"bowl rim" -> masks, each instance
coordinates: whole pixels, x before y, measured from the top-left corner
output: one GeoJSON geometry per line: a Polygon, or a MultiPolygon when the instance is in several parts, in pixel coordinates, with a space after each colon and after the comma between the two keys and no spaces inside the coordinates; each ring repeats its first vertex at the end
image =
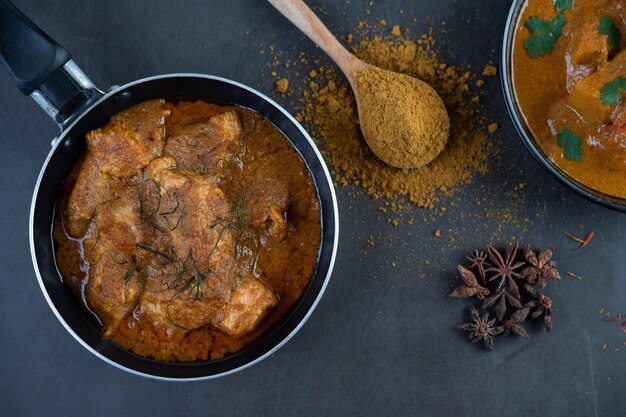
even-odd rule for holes
{"type": "MultiPolygon", "coordinates": [[[[288,342],[303,326],[309,318],[319,303],[326,289],[334,268],[338,248],[339,234],[339,216],[337,198],[330,172],[317,146],[301,124],[288,112],[276,102],[264,94],[244,84],[222,77],[207,74],[193,73],[171,73],[142,78],[120,86],[115,86],[81,114],[67,127],[63,131],[60,136],[52,141],[52,146],[41,168],[35,185],[31,202],[29,221],[29,237],[31,257],[36,276],[41,290],[49,306],[59,321],[75,340],[95,356],[116,368],[131,374],[155,380],[183,382],[199,381],[220,378],[248,368],[269,357],[288,342]],[[122,91],[136,85],[157,80],[182,77],[187,78],[201,78],[225,83],[244,90],[257,96],[264,100],[281,113],[296,127],[311,146],[319,162],[330,193],[334,228],[332,236],[332,244],[330,257],[327,270],[318,293],[303,317],[287,335],[268,351],[248,362],[227,371],[215,374],[195,377],[171,377],[151,374],[127,367],[102,354],[79,336],[66,321],[56,307],[48,292],[37,260],[34,224],[37,199],[42,180],[50,161],[66,135],[71,131],[74,126],[100,104],[122,91]]],[[[141,357],[147,360],[152,359],[141,357]]]]}
{"type": "Polygon", "coordinates": [[[626,212],[626,199],[609,195],[596,190],[572,178],[546,156],[537,144],[527,126],[523,121],[524,116],[517,104],[512,72],[513,62],[513,49],[518,20],[528,0],[512,0],[502,34],[502,41],[500,45],[500,79],[507,111],[518,134],[530,152],[540,163],[546,169],[563,184],[572,191],[597,204],[621,212],[626,212]]]}

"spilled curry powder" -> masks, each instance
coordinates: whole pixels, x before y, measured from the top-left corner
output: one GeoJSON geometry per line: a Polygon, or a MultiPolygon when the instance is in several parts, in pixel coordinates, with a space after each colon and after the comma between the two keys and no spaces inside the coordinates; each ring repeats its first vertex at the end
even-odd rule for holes
{"type": "Polygon", "coordinates": [[[361,135],[355,102],[351,90],[343,78],[339,77],[333,68],[321,67],[315,80],[303,94],[303,108],[295,117],[301,121],[312,124],[317,133],[314,137],[334,172],[336,182],[343,185],[350,183],[362,187],[374,199],[404,196],[420,207],[432,207],[443,196],[450,196],[457,186],[470,182],[476,173],[486,173],[488,155],[492,147],[483,128],[478,122],[470,98],[466,97],[469,90],[468,82],[473,75],[469,72],[463,72],[442,62],[433,49],[435,41],[431,36],[423,35],[418,40],[411,40],[396,36],[388,38],[375,37],[370,40],[361,41],[354,49],[354,53],[366,62],[381,68],[417,77],[432,86],[442,98],[450,117],[450,137],[446,147],[433,162],[421,168],[400,170],[386,165],[371,152],[361,135]]]}

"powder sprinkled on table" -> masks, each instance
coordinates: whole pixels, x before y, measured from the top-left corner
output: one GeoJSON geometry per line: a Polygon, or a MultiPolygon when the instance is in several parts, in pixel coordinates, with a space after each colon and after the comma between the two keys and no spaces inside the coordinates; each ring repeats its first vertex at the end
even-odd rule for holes
{"type": "Polygon", "coordinates": [[[288,89],[289,85],[289,83],[288,79],[284,78],[282,78],[276,81],[276,91],[282,94],[286,93],[288,89]]]}
{"type": "Polygon", "coordinates": [[[487,172],[486,160],[491,147],[484,130],[477,127],[475,113],[470,101],[466,94],[469,90],[468,81],[473,75],[469,72],[462,72],[442,62],[433,50],[434,40],[431,36],[424,35],[416,41],[398,37],[382,38],[378,37],[360,42],[355,48],[355,53],[366,62],[388,70],[395,71],[419,78],[432,86],[442,98],[450,116],[450,137],[446,148],[433,162],[422,168],[406,170],[401,170],[387,166],[371,152],[361,135],[355,103],[350,89],[332,68],[321,67],[316,85],[303,93],[304,106],[297,118],[313,125],[317,131],[314,137],[320,144],[324,155],[333,168],[336,182],[346,185],[350,180],[354,185],[362,186],[373,199],[390,198],[405,195],[418,206],[433,207],[442,195],[450,195],[456,186],[470,181],[477,172],[487,172]]]}

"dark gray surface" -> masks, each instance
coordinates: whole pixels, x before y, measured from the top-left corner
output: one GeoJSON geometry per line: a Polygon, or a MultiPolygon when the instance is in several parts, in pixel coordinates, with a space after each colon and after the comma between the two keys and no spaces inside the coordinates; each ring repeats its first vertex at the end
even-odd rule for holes
{"type": "MultiPolygon", "coordinates": [[[[599,310],[626,311],[626,258],[623,251],[626,216],[595,206],[561,187],[527,154],[506,116],[497,79],[489,79],[483,100],[489,116],[501,125],[494,142],[501,151],[489,175],[479,178],[453,199],[444,215],[414,208],[408,216],[417,219],[413,225],[389,226],[377,203],[355,190],[338,188],[341,218],[341,240],[335,272],[321,304],[298,335],[270,359],[242,373],[214,381],[182,384],[157,382],[129,375],[101,362],[76,343],[53,316],[38,287],[31,263],[28,242],[28,214],[32,189],[57,127],[29,99],[22,97],[4,72],[0,72],[0,190],[3,202],[0,208],[0,263],[0,416],[296,415],[343,415],[626,416],[626,345],[617,324],[603,322],[599,310]],[[467,303],[447,299],[454,267],[464,254],[488,241],[501,245],[514,238],[539,246],[557,245],[559,266],[585,276],[582,282],[567,278],[546,288],[557,307],[554,331],[549,335],[531,326],[531,341],[496,339],[496,350],[489,354],[466,342],[454,328],[463,319],[467,303]],[[586,250],[574,253],[562,230],[575,230],[580,222],[598,234],[586,250]],[[508,190],[522,181],[526,187],[513,193],[508,190]],[[431,237],[436,228],[444,231],[441,239],[431,237]],[[508,213],[528,221],[509,221],[508,213]],[[486,196],[481,207],[474,202],[486,196]],[[367,246],[370,235],[376,244],[367,246]]],[[[265,3],[258,0],[184,2],[110,1],[56,2],[28,0],[16,3],[74,55],[76,62],[101,88],[156,74],[180,71],[210,73],[231,78],[273,95],[273,80],[268,75],[268,45],[284,52],[283,59],[296,59],[301,50],[311,57],[321,57],[320,52],[265,3]]],[[[358,20],[377,22],[381,18],[420,33],[432,22],[447,21],[448,34],[440,38],[439,48],[446,61],[481,68],[488,59],[494,59],[508,4],[501,0],[461,1],[406,1],[383,2],[311,0],[327,12],[321,18],[338,34],[352,32],[358,20]]],[[[289,110],[292,99],[284,101],[289,110]]]]}

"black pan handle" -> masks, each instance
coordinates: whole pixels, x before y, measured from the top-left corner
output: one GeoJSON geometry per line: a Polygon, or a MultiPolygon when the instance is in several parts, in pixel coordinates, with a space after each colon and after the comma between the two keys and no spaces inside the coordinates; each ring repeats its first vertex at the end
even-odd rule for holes
{"type": "Polygon", "coordinates": [[[6,69],[19,89],[26,95],[30,96],[63,128],[79,115],[82,111],[102,94],[71,59],[71,54],[44,32],[8,0],[0,0],[0,62],[6,69]]]}

